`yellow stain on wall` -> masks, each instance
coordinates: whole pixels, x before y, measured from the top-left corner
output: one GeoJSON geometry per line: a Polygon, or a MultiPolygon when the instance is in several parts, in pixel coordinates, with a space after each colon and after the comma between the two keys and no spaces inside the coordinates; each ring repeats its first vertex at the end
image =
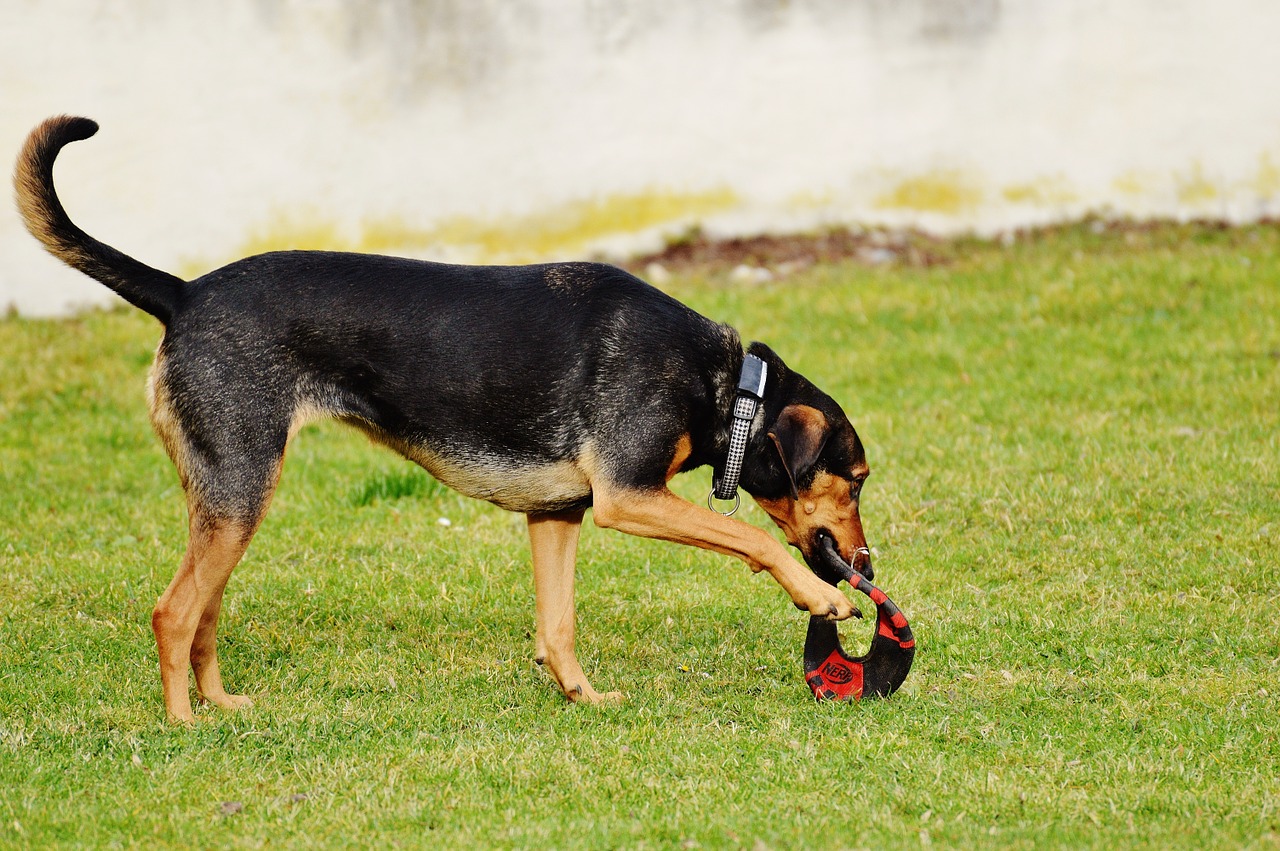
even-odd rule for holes
{"type": "Polygon", "coordinates": [[[1280,197],[1280,168],[1272,158],[1269,152],[1263,152],[1259,157],[1259,163],[1257,172],[1251,187],[1259,196],[1266,198],[1280,197]]]}
{"type": "Polygon", "coordinates": [[[274,214],[268,223],[253,230],[234,252],[219,262],[210,261],[208,257],[192,256],[184,257],[176,264],[175,273],[188,280],[198,277],[226,263],[253,255],[280,250],[361,251],[361,241],[347,234],[337,221],[310,210],[293,210],[274,214]]]}
{"type": "Polygon", "coordinates": [[[1059,206],[1077,201],[1078,197],[1064,176],[1041,177],[1027,182],[1007,185],[1001,191],[1002,198],[1012,203],[1042,206],[1059,206]]]}
{"type": "Polygon", "coordinates": [[[537,214],[496,221],[486,221],[468,217],[455,217],[439,224],[431,231],[435,242],[475,247],[485,256],[525,259],[546,257],[553,254],[580,251],[594,241],[614,235],[638,233],[660,226],[693,220],[730,209],[740,204],[740,197],[729,188],[719,188],[697,193],[682,193],[659,191],[616,195],[570,202],[537,214]]]}
{"type": "Polygon", "coordinates": [[[252,232],[240,247],[237,257],[243,257],[278,250],[317,250],[350,251],[359,250],[359,242],[344,234],[337,223],[314,213],[295,212],[274,215],[269,223],[252,232]]]}
{"type": "Polygon", "coordinates": [[[1197,160],[1186,174],[1175,174],[1175,193],[1179,203],[1194,206],[1202,205],[1215,200],[1220,196],[1220,188],[1205,176],[1201,163],[1197,160]]]}
{"type": "Polygon", "coordinates": [[[972,209],[983,203],[984,192],[977,182],[958,169],[943,169],[904,179],[893,188],[877,197],[874,202],[875,206],[882,209],[901,209],[956,215],[972,209]]]}
{"type": "MultiPolygon", "coordinates": [[[[638,233],[661,226],[686,223],[740,205],[740,197],[727,187],[689,193],[656,190],[641,193],[623,194],[566,202],[540,213],[488,220],[469,216],[450,217],[429,227],[416,227],[395,216],[366,220],[353,231],[345,229],[335,220],[313,212],[280,213],[254,231],[243,241],[236,258],[276,250],[326,250],[374,253],[416,253],[444,246],[473,250],[480,261],[527,262],[579,253],[593,242],[612,236],[638,233]]],[[[210,268],[192,261],[184,264],[184,271],[197,274],[210,268]]]]}
{"type": "Polygon", "coordinates": [[[1155,182],[1150,175],[1139,171],[1130,170],[1121,174],[1112,181],[1112,188],[1120,194],[1135,196],[1145,195],[1153,191],[1155,182]]]}

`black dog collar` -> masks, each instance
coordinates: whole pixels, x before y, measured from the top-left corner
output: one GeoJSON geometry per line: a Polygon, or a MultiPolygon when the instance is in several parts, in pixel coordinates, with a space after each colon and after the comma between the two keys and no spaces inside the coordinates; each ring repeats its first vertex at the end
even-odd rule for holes
{"type": "Polygon", "coordinates": [[[734,405],[729,449],[722,476],[716,477],[711,491],[708,496],[708,507],[718,511],[711,502],[713,498],[721,500],[734,500],[734,505],[728,512],[719,512],[730,517],[740,505],[740,497],[737,491],[744,457],[753,421],[763,397],[768,372],[766,363],[758,357],[748,354],[743,359],[734,405]]]}

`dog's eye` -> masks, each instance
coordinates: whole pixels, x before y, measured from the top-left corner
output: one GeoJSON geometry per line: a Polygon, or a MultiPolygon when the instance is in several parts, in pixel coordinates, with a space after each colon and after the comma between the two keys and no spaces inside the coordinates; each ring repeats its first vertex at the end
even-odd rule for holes
{"type": "Polygon", "coordinates": [[[856,500],[860,497],[861,490],[869,474],[863,474],[856,477],[852,480],[850,493],[851,499],[856,500]]]}

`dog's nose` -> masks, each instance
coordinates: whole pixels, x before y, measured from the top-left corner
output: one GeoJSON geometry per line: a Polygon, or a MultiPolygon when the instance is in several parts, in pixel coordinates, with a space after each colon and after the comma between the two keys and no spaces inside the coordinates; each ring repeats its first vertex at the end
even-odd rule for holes
{"type": "Polygon", "coordinates": [[[869,548],[864,546],[856,549],[853,557],[852,564],[854,569],[869,581],[874,580],[874,572],[872,564],[871,554],[869,548]]]}

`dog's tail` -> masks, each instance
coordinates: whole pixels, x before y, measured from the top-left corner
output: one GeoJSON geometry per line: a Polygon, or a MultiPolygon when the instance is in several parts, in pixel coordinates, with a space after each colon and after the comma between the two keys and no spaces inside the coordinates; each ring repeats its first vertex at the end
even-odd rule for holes
{"type": "Polygon", "coordinates": [[[70,220],[55,192],[52,173],[55,159],[65,144],[91,137],[98,129],[97,123],[87,118],[58,116],[46,120],[30,133],[17,160],[14,177],[17,204],[27,229],[58,259],[106,285],[129,302],[167,324],[179,306],[183,295],[183,280],[146,265],[89,236],[70,220]]]}

